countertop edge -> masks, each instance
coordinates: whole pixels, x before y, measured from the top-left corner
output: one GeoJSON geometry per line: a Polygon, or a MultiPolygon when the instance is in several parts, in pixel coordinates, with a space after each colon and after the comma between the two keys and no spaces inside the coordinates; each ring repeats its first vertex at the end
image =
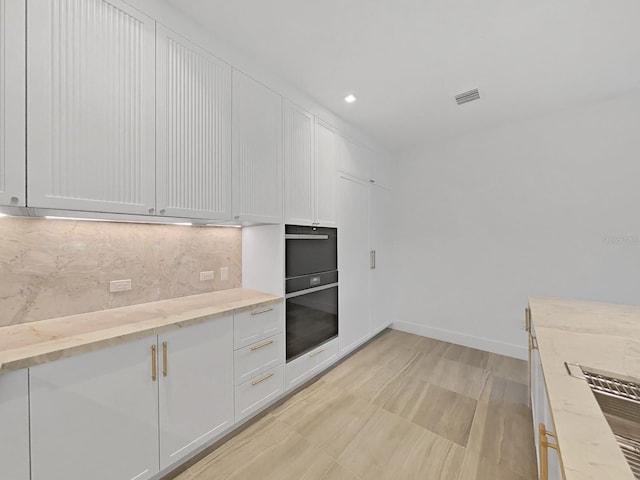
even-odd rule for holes
{"type": "Polygon", "coordinates": [[[157,309],[161,310],[162,306],[171,306],[171,311],[164,313],[158,311],[153,318],[123,324],[107,328],[101,328],[78,335],[67,335],[0,352],[0,376],[7,372],[23,369],[137,339],[197,324],[212,319],[264,305],[268,305],[282,301],[284,297],[247,289],[239,288],[141,304],[38,321],[19,325],[0,328],[0,337],[7,331],[18,329],[36,329],[40,326],[51,327],[57,322],[67,323],[76,319],[80,322],[91,322],[92,317],[126,314],[128,310],[133,313],[157,309]],[[220,297],[224,306],[215,306],[192,308],[185,306],[181,312],[178,304],[187,302],[191,299],[205,296],[220,297]],[[228,301],[224,297],[235,292],[242,293],[244,298],[228,301]]]}

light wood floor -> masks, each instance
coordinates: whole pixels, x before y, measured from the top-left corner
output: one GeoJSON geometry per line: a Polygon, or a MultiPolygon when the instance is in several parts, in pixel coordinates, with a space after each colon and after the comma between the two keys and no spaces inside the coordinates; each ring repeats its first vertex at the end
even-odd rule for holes
{"type": "Polygon", "coordinates": [[[177,477],[181,480],[211,480],[215,479],[252,480],[374,480],[394,479],[517,480],[537,478],[531,414],[527,404],[527,367],[525,362],[389,329],[364,348],[177,477]]]}

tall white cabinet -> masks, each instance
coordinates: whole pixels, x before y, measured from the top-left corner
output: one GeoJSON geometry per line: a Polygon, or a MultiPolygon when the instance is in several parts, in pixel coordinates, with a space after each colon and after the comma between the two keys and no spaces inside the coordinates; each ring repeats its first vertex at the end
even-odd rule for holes
{"type": "Polygon", "coordinates": [[[23,370],[6,372],[0,375],[0,477],[4,479],[17,480],[30,480],[29,429],[28,370],[23,370]]]}
{"type": "Polygon", "coordinates": [[[233,316],[228,316],[209,320],[204,323],[158,335],[159,368],[159,382],[160,468],[165,469],[196,449],[232,427],[234,422],[233,333],[233,316]]]}
{"type": "Polygon", "coordinates": [[[158,456],[158,396],[157,367],[153,357],[157,341],[155,336],[60,360],[30,368],[31,461],[32,469],[32,480],[62,479],[67,480],[142,480],[150,478],[159,471],[158,456]]]}
{"type": "Polygon", "coordinates": [[[233,119],[232,134],[233,166],[232,170],[233,192],[233,218],[238,221],[274,223],[282,222],[282,99],[279,95],[241,72],[234,70],[232,75],[233,79],[233,119]]]}
{"type": "Polygon", "coordinates": [[[157,31],[157,192],[157,214],[191,218],[228,219],[231,215],[231,67],[172,31],[158,24],[157,31]]]}
{"type": "Polygon", "coordinates": [[[136,214],[155,213],[155,21],[120,0],[27,0],[27,113],[28,193],[30,206],[64,209],[136,214]]]}
{"type": "Polygon", "coordinates": [[[25,18],[26,8],[24,0],[0,0],[0,205],[24,206],[26,198],[26,185],[25,170],[26,166],[25,145],[25,47],[26,43],[25,32],[25,18]]]}
{"type": "Polygon", "coordinates": [[[372,333],[377,333],[391,324],[393,320],[393,307],[391,302],[392,290],[391,278],[393,265],[391,238],[391,192],[387,189],[376,185],[370,186],[370,208],[369,212],[370,240],[370,257],[371,312],[371,325],[372,333]]]}
{"type": "Polygon", "coordinates": [[[354,349],[368,338],[370,331],[369,273],[370,265],[368,212],[369,208],[369,185],[362,182],[341,176],[338,182],[338,200],[340,207],[338,213],[338,266],[340,278],[339,313],[339,331],[340,353],[344,354],[354,349]]]}

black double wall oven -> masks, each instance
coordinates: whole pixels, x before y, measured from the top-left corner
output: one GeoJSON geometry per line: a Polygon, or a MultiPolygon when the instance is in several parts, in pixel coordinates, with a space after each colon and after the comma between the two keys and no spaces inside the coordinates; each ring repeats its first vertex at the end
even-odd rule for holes
{"type": "Polygon", "coordinates": [[[337,230],[333,228],[285,225],[286,276],[286,354],[287,362],[291,361],[318,346],[338,336],[338,281],[337,258],[337,230]]]}

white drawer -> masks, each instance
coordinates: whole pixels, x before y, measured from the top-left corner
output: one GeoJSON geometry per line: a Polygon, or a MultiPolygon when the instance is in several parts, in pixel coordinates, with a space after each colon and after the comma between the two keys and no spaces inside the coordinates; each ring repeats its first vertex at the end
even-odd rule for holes
{"type": "Polygon", "coordinates": [[[337,359],[339,350],[339,343],[337,338],[324,344],[305,354],[286,364],[285,373],[285,388],[287,391],[300,384],[315,374],[327,367],[337,359]]]}
{"type": "Polygon", "coordinates": [[[284,363],[285,355],[284,334],[279,334],[274,336],[247,346],[235,351],[234,356],[235,385],[239,385],[251,379],[269,369],[275,367],[284,363]]]}
{"type": "Polygon", "coordinates": [[[271,369],[236,387],[235,392],[235,421],[237,422],[252,414],[276,399],[283,393],[284,368],[281,364],[281,366],[271,369]]]}
{"type": "Polygon", "coordinates": [[[234,348],[238,349],[283,332],[284,326],[284,318],[282,302],[260,306],[253,309],[234,314],[234,348]]]}
{"type": "Polygon", "coordinates": [[[323,370],[333,363],[338,356],[339,352],[339,343],[337,338],[330,341],[314,350],[316,361],[316,366],[313,373],[319,372],[323,370]]]}

